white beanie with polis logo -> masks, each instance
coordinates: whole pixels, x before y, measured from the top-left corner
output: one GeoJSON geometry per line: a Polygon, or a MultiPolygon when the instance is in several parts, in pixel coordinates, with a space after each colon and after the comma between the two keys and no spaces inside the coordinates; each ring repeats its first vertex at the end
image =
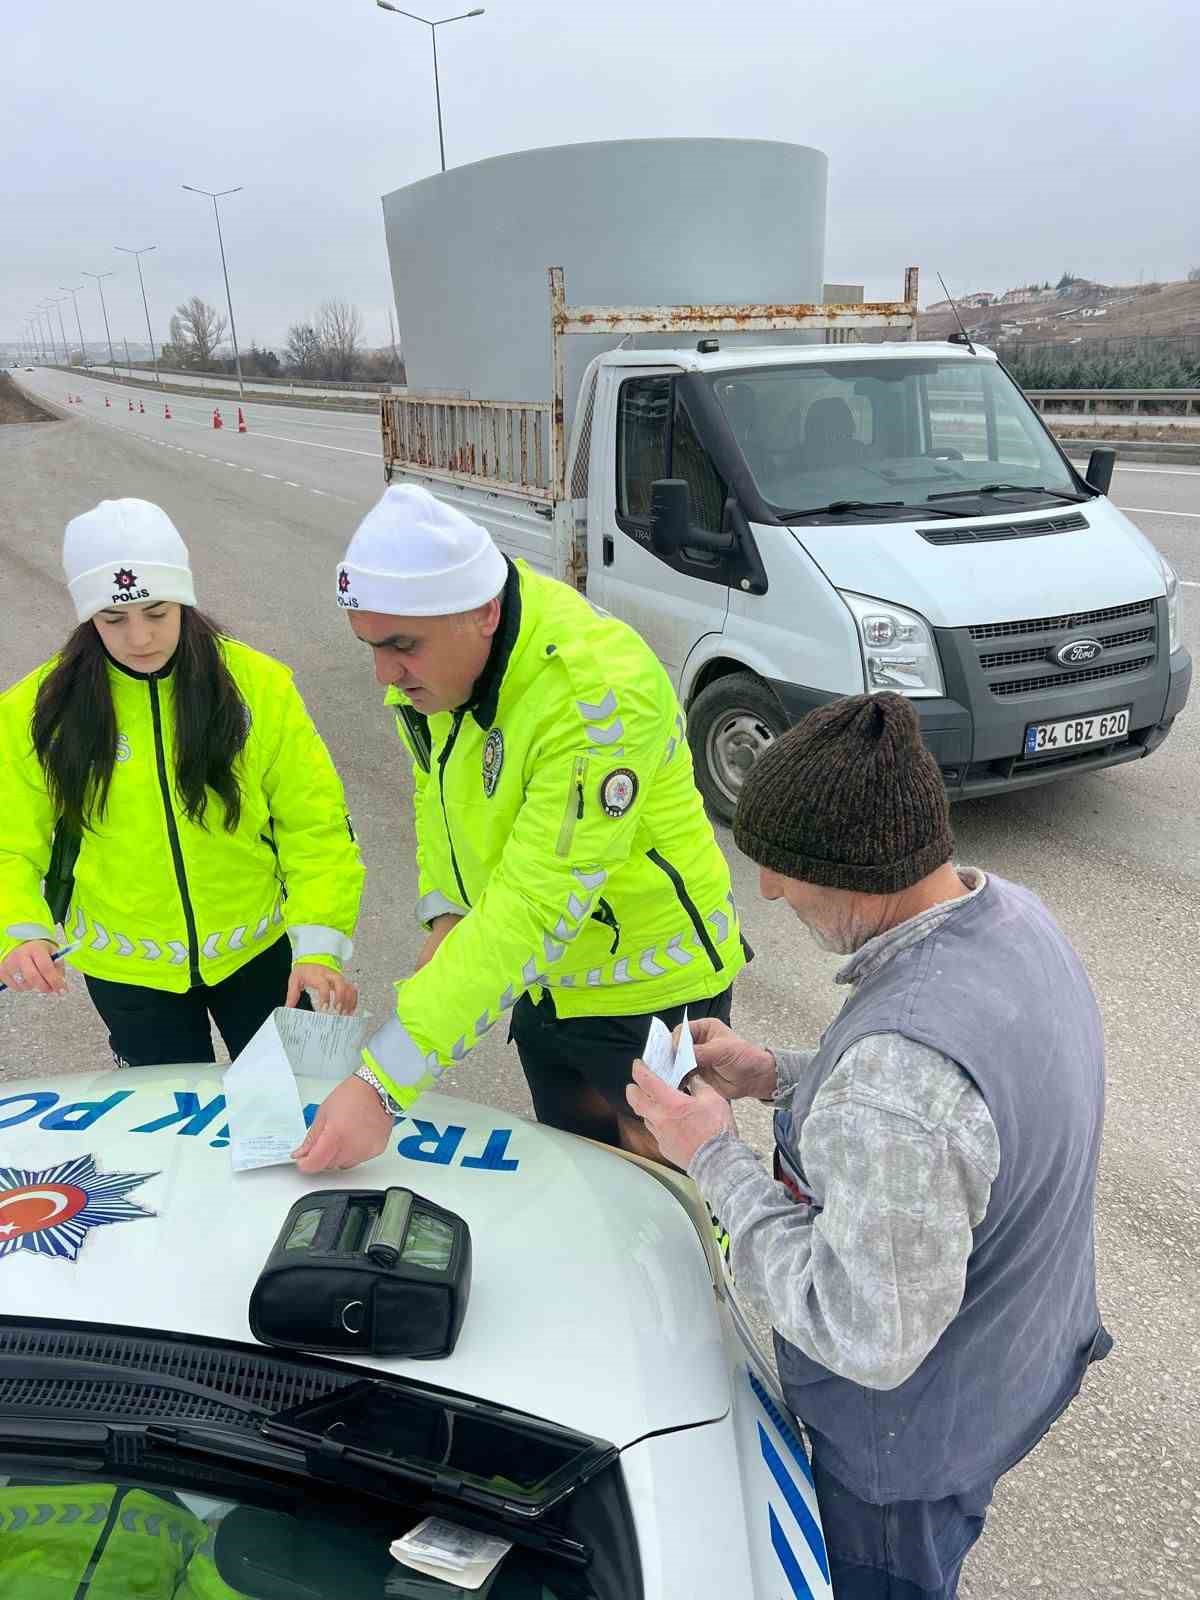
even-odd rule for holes
{"type": "Polygon", "coordinates": [[[89,620],[100,611],[128,604],[173,601],[193,607],[196,603],[188,551],[172,521],[160,507],[138,498],[104,501],[68,522],[64,535],[63,564],[69,590],[80,624],[89,620]]]}
{"type": "Polygon", "coordinates": [[[508,573],[506,562],[484,527],[416,485],[390,486],[360,524],[337,571],[336,601],[343,609],[371,611],[401,617],[452,615],[476,609],[502,593],[508,573]]]}

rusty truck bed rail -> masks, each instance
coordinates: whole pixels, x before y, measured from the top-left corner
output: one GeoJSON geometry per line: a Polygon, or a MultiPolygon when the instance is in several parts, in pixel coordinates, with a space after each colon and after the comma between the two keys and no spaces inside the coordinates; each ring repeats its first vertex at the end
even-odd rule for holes
{"type": "Polygon", "coordinates": [[[508,488],[531,499],[551,500],[552,492],[550,420],[551,408],[547,402],[505,402],[407,394],[382,396],[381,405],[385,477],[390,483],[395,466],[454,482],[508,488]]]}
{"type": "Polygon", "coordinates": [[[841,334],[870,329],[902,328],[915,338],[918,290],[917,268],[907,268],[902,301],[835,304],[700,304],[647,307],[574,306],[567,303],[563,268],[549,268],[552,351],[552,402],[481,401],[421,394],[385,395],[381,402],[385,472],[389,482],[396,466],[450,481],[504,489],[557,506],[566,499],[566,455],[563,339],[572,335],[701,334],[795,331],[841,334]]]}

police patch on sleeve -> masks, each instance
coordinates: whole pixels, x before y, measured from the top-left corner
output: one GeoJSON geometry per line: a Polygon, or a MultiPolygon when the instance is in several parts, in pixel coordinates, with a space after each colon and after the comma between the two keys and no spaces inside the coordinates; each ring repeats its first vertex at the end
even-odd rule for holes
{"type": "Polygon", "coordinates": [[[489,798],[493,795],[501,772],[504,758],[504,740],[502,732],[498,727],[493,727],[489,732],[484,746],[482,758],[482,776],[485,795],[489,798]]]}
{"type": "Polygon", "coordinates": [[[634,772],[626,768],[619,768],[609,773],[601,784],[600,797],[602,808],[609,817],[618,818],[626,814],[635,801],[638,790],[638,779],[634,772]]]}

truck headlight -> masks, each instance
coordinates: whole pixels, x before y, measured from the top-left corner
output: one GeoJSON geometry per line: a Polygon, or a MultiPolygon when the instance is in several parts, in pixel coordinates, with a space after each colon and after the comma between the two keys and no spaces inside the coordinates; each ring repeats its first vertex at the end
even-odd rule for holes
{"type": "Polygon", "coordinates": [[[944,688],[937,652],[931,629],[919,615],[897,606],[847,591],[839,591],[856,621],[862,647],[868,692],[889,690],[917,698],[943,696],[944,688]]]}
{"type": "Polygon", "coordinates": [[[1160,562],[1166,589],[1169,637],[1169,653],[1174,655],[1181,647],[1182,637],[1181,592],[1178,577],[1172,566],[1160,555],[1160,562]]]}

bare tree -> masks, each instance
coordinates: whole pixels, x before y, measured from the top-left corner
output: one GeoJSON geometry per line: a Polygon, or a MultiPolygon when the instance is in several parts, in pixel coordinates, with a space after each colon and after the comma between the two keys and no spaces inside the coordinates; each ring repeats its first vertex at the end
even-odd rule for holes
{"type": "Polygon", "coordinates": [[[363,328],[361,315],[357,308],[344,301],[330,300],[323,303],[319,310],[316,327],[321,349],[323,375],[330,379],[345,380],[353,377],[360,350],[363,328]]]}
{"type": "Polygon", "coordinates": [[[312,376],[319,371],[322,359],[322,342],[316,328],[311,323],[299,323],[289,326],[285,352],[288,365],[299,376],[312,376]]]}
{"type": "Polygon", "coordinates": [[[170,324],[171,342],[187,353],[189,360],[200,366],[208,366],[213,362],[216,350],[224,339],[227,327],[227,319],[219,314],[216,309],[194,295],[189,300],[178,306],[170,324]]]}

